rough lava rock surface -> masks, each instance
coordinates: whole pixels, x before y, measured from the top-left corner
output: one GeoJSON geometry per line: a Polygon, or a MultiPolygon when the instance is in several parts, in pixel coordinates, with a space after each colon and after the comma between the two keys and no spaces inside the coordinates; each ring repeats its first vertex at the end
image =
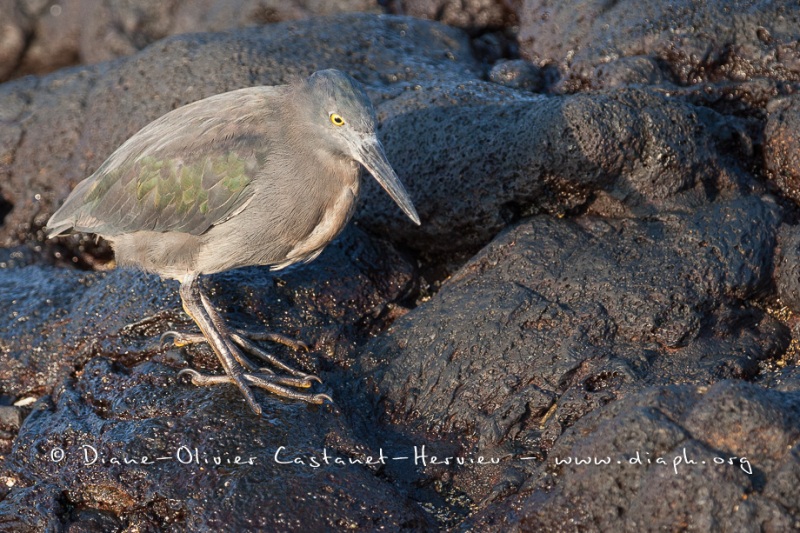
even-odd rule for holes
{"type": "Polygon", "coordinates": [[[35,51],[52,65],[117,58],[0,84],[0,305],[10,316],[0,324],[0,531],[310,530],[651,531],[672,529],[750,531],[800,529],[800,370],[799,214],[796,171],[797,5],[787,1],[605,3],[592,1],[334,2],[205,1],[186,4],[103,2],[97,16],[74,22],[74,3],[6,2],[0,21],[0,77],[21,74],[35,51]],[[312,264],[286,273],[247,268],[207,278],[214,302],[236,325],[271,328],[312,343],[309,354],[276,347],[277,354],[320,376],[336,404],[312,407],[257,394],[266,415],[255,419],[233,387],[197,388],[176,376],[186,366],[217,374],[220,366],[207,346],[160,347],[158,335],[191,326],[172,284],[133,270],[108,270],[109,252],[87,236],[44,242],[41,226],[73,187],[139,127],[175,107],[221,91],[288,80],[329,66],[345,70],[364,83],[376,106],[387,155],[411,193],[424,225],[414,228],[369,177],[354,224],[312,264]],[[373,14],[311,15],[352,9],[411,14],[439,21],[373,14]],[[180,31],[242,27],[250,28],[160,38],[180,31]],[[66,22],[59,32],[40,33],[54,15],[66,22]],[[345,463],[309,466],[327,456],[345,463]],[[518,28],[520,55],[508,40],[518,28]],[[144,455],[170,458],[142,465],[144,455]]]}
{"type": "Polygon", "coordinates": [[[582,419],[562,435],[549,454],[563,463],[550,462],[537,468],[519,494],[498,505],[490,505],[466,524],[479,531],[539,531],[562,530],[567,522],[570,530],[599,531],[664,531],[684,523],[703,531],[792,531],[800,527],[800,505],[794,493],[800,471],[798,451],[800,401],[796,381],[791,390],[778,391],[739,381],[723,380],[711,386],[675,385],[654,387],[612,403],[582,419]],[[594,467],[585,467],[586,458],[608,462],[594,467]]]}
{"type": "MultiPolygon", "coordinates": [[[[87,519],[69,509],[95,509],[119,527],[153,528],[165,523],[189,530],[218,530],[224,527],[281,529],[347,527],[419,528],[430,521],[419,508],[380,477],[378,469],[354,465],[333,473],[307,465],[311,457],[321,457],[324,448],[332,455],[362,460],[377,455],[353,434],[336,408],[313,408],[260,395],[259,400],[271,406],[259,420],[248,411],[236,389],[224,387],[198,388],[177,378],[177,371],[188,366],[216,372],[216,358],[203,346],[165,349],[158,337],[169,329],[192,330],[191,322],[180,313],[176,285],[133,270],[88,273],[45,266],[9,267],[0,280],[0,300],[14,319],[0,330],[2,396],[15,399],[53,393],[37,405],[14,441],[3,445],[8,458],[0,471],[6,493],[0,504],[0,530],[43,531],[66,521],[80,524],[87,519]],[[53,509],[31,508],[21,515],[15,511],[29,499],[52,498],[53,509]],[[183,464],[196,448],[210,460],[222,456],[223,465],[183,464]],[[287,450],[283,459],[305,458],[306,466],[278,464],[274,458],[281,445],[287,450]],[[141,461],[143,456],[171,459],[130,469],[124,460],[141,461]],[[256,457],[255,464],[229,465],[237,457],[256,457]],[[86,454],[98,450],[98,464],[86,465],[86,454]],[[299,518],[309,514],[309,505],[315,505],[314,521],[299,518]],[[124,464],[110,467],[112,458],[124,464]]],[[[238,325],[256,331],[267,328],[313,341],[311,354],[296,354],[299,364],[335,388],[338,381],[347,380],[352,348],[383,324],[395,303],[401,303],[414,288],[414,268],[388,244],[375,241],[352,227],[313,264],[274,276],[266,269],[252,268],[229,272],[208,279],[213,301],[238,325]]],[[[21,407],[8,406],[6,410],[23,414],[21,407]]]]}
{"type": "Polygon", "coordinates": [[[766,0],[682,0],[671,2],[661,2],[657,0],[609,2],[602,0],[525,0],[519,8],[520,26],[519,38],[521,55],[537,64],[555,64],[566,78],[573,80],[569,87],[574,88],[594,79],[597,68],[623,58],[645,56],[655,59],[667,77],[682,85],[706,82],[734,81],[741,82],[763,77],[792,82],[800,81],[800,49],[797,42],[797,27],[800,20],[800,6],[793,2],[766,0]]]}
{"type": "MultiPolygon", "coordinates": [[[[779,210],[771,201],[750,197],[688,214],[669,214],[646,221],[582,218],[574,221],[535,217],[498,237],[443,285],[434,299],[395,322],[390,331],[365,347],[364,377],[374,385],[388,418],[419,437],[459,443],[462,454],[477,452],[502,457],[544,453],[572,420],[605,404],[650,386],[677,383],[709,384],[724,378],[752,379],[759,374],[759,363],[785,352],[791,338],[787,328],[761,310],[743,304],[768,285],[779,210]],[[747,228],[720,232],[723,221],[738,219],[751,216],[747,228]]],[[[518,479],[521,463],[510,461],[503,473],[481,466],[467,467],[453,474],[455,487],[477,501],[487,497],[502,482],[518,479]]]]}
{"type": "Polygon", "coordinates": [[[0,6],[0,81],[28,74],[44,74],[63,67],[79,64],[92,64],[130,55],[163,38],[178,34],[207,31],[220,31],[283,21],[303,19],[318,15],[364,11],[378,13],[385,11],[375,2],[368,0],[142,0],[134,2],[114,0],[70,0],[65,2],[18,0],[5,0],[0,6]]]}
{"type": "Polygon", "coordinates": [[[683,210],[707,203],[715,197],[739,194],[739,190],[763,187],[742,170],[747,164],[738,156],[753,152],[744,121],[650,91],[631,89],[556,97],[534,95],[479,81],[455,82],[404,93],[379,107],[381,134],[389,157],[415,200],[424,224],[420,227],[409,226],[375,183],[365,182],[366,200],[356,217],[367,226],[415,250],[443,256],[476,252],[504,227],[526,216],[545,211],[558,216],[586,206],[600,196],[593,209],[604,214],[651,214],[665,210],[683,210]],[[740,147],[738,154],[729,147],[740,147]]]}

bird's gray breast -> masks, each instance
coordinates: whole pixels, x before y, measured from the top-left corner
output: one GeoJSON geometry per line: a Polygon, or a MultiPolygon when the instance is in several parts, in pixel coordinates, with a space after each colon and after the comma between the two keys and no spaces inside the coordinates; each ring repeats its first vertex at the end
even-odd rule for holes
{"type": "Polygon", "coordinates": [[[347,223],[351,217],[355,208],[358,192],[359,183],[357,179],[353,184],[342,187],[337,197],[323,207],[322,215],[318,223],[307,236],[295,244],[287,254],[284,260],[271,266],[273,270],[278,270],[298,262],[308,262],[317,257],[328,243],[334,239],[347,223]]]}
{"type": "Polygon", "coordinates": [[[243,209],[227,220],[213,227],[203,237],[204,245],[198,256],[197,272],[208,274],[250,265],[268,265],[278,270],[299,262],[306,262],[315,258],[329,242],[335,238],[352,216],[359,193],[359,170],[355,161],[343,159],[321,161],[312,156],[305,158],[292,157],[291,165],[274,159],[264,168],[264,172],[254,181],[255,192],[243,209]]]}

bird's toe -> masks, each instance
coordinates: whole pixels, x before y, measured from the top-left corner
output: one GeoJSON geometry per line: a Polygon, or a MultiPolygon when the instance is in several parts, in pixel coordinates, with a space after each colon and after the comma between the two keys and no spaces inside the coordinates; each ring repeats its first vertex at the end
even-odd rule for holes
{"type": "Polygon", "coordinates": [[[186,368],[181,370],[177,373],[178,378],[185,375],[189,376],[192,383],[197,385],[196,380],[201,377],[200,373],[190,368],[186,368]]]}
{"type": "Polygon", "coordinates": [[[323,393],[321,393],[313,395],[313,399],[312,403],[320,405],[327,401],[332,404],[334,403],[332,397],[328,395],[323,393]]]}
{"type": "Polygon", "coordinates": [[[200,342],[205,342],[205,336],[194,334],[188,334],[171,330],[162,334],[159,341],[162,349],[170,346],[181,347],[200,342]]]}

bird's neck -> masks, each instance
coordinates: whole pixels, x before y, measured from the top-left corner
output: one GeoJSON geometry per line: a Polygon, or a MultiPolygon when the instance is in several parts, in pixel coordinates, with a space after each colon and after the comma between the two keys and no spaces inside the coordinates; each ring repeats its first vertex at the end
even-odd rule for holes
{"type": "MultiPolygon", "coordinates": [[[[309,179],[318,185],[320,181],[326,181],[330,187],[346,187],[351,189],[354,195],[358,193],[360,178],[360,165],[345,154],[333,151],[323,141],[321,132],[316,129],[313,120],[304,121],[284,122],[283,132],[285,147],[286,163],[291,169],[294,179],[309,179]]],[[[307,110],[297,110],[297,112],[306,114],[307,110]]]]}

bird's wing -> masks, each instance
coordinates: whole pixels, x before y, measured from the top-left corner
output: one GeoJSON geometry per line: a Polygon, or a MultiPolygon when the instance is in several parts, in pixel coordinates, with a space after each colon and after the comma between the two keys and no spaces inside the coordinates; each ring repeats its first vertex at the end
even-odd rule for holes
{"type": "Polygon", "coordinates": [[[174,110],[146,126],[117,149],[94,174],[79,184],[61,208],[48,223],[51,236],[71,229],[110,236],[137,231],[173,231],[199,235],[242,208],[252,194],[251,184],[258,170],[267,165],[271,146],[274,142],[264,125],[268,121],[280,95],[278,88],[258,87],[217,95],[174,110]]]}

